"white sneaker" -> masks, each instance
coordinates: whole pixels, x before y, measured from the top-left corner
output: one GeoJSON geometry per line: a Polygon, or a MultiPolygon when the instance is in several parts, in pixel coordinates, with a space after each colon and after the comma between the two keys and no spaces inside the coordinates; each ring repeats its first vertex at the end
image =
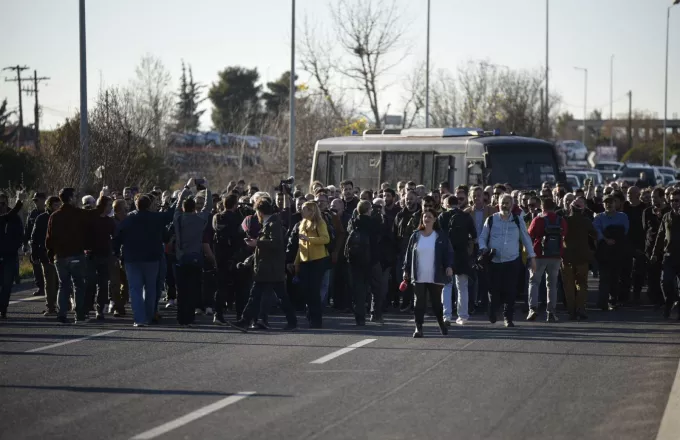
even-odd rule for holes
{"type": "Polygon", "coordinates": [[[456,320],[456,324],[461,325],[465,325],[467,323],[467,319],[459,318],[456,320]]]}
{"type": "Polygon", "coordinates": [[[110,301],[108,308],[108,313],[113,313],[113,311],[115,307],[114,301],[110,301]]]}
{"type": "Polygon", "coordinates": [[[207,307],[205,313],[205,315],[209,316],[213,316],[213,309],[209,307],[207,307]]]}
{"type": "Polygon", "coordinates": [[[198,316],[203,314],[203,312],[200,308],[196,308],[195,311],[195,315],[197,315],[198,316]]]}
{"type": "Polygon", "coordinates": [[[166,309],[173,308],[176,306],[175,300],[171,299],[169,299],[165,307],[166,309]]]}

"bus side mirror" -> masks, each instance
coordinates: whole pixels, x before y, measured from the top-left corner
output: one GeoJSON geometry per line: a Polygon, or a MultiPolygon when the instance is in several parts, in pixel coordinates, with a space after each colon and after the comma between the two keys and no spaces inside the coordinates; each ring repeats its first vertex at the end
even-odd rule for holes
{"type": "Polygon", "coordinates": [[[484,167],[487,169],[491,169],[492,166],[489,154],[488,152],[484,152],[483,155],[484,163],[484,167]]]}

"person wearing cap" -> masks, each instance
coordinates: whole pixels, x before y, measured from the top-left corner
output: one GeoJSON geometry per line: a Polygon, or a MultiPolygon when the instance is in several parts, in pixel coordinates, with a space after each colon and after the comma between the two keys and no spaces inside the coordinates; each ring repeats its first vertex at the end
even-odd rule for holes
{"type": "Polygon", "coordinates": [[[614,195],[609,194],[604,197],[605,212],[598,214],[593,221],[593,225],[597,233],[598,247],[596,256],[598,261],[600,270],[598,307],[604,310],[617,310],[619,298],[619,285],[621,277],[622,258],[625,254],[625,241],[629,228],[629,220],[626,214],[617,211],[617,200],[614,195]]]}
{"type": "MultiPolygon", "coordinates": [[[[47,197],[45,193],[41,192],[36,192],[33,196],[32,201],[34,202],[35,208],[29,213],[24,230],[24,250],[27,251],[30,249],[30,238],[38,216],[45,212],[45,204],[47,197]]],[[[31,255],[30,261],[31,260],[36,287],[39,288],[33,294],[33,296],[45,296],[44,277],[41,264],[37,257],[31,255]]]]}
{"type": "Polygon", "coordinates": [[[584,214],[586,207],[586,201],[584,197],[578,197],[570,204],[570,214],[565,218],[567,225],[567,230],[563,240],[562,276],[567,308],[570,320],[581,319],[587,319],[586,308],[588,289],[587,279],[589,263],[591,257],[590,240],[597,239],[597,233],[592,223],[584,214]]]}

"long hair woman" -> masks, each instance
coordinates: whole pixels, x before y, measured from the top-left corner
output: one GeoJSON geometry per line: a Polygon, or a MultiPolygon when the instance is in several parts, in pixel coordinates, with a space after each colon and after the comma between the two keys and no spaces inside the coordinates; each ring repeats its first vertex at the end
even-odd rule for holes
{"type": "Polygon", "coordinates": [[[299,227],[299,245],[295,263],[295,267],[299,281],[298,285],[307,305],[307,317],[311,328],[322,328],[322,307],[320,293],[323,276],[329,265],[329,256],[326,246],[330,241],[327,225],[316,202],[305,202],[301,208],[302,220],[299,227]]]}
{"type": "Polygon", "coordinates": [[[453,251],[450,241],[440,229],[437,223],[437,215],[434,209],[424,209],[421,216],[419,228],[411,236],[407,250],[403,268],[404,272],[403,276],[404,280],[413,284],[415,297],[415,306],[414,310],[416,327],[413,338],[422,338],[424,318],[428,293],[442,335],[446,335],[448,331],[443,319],[443,308],[441,300],[441,294],[443,286],[448,283],[453,274],[452,268],[453,262],[453,251]]]}

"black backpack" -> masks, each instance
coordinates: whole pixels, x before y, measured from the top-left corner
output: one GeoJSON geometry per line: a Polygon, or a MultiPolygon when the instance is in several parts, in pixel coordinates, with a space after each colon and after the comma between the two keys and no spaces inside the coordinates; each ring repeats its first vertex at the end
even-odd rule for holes
{"type": "Polygon", "coordinates": [[[458,209],[456,209],[451,216],[448,223],[448,236],[453,248],[457,250],[467,248],[469,239],[469,236],[465,219],[465,213],[458,209]]]}
{"type": "Polygon", "coordinates": [[[547,257],[561,257],[562,228],[561,224],[562,218],[559,216],[556,217],[556,223],[551,223],[546,215],[543,219],[545,224],[544,229],[544,234],[541,240],[542,252],[542,256],[547,257]]]}
{"type": "Polygon", "coordinates": [[[330,240],[326,247],[328,253],[331,254],[335,251],[337,244],[337,235],[335,229],[333,225],[332,219],[330,214],[325,214],[324,212],[323,217],[326,224],[329,237],[330,240]]]}
{"type": "Polygon", "coordinates": [[[348,236],[344,251],[344,255],[350,264],[367,267],[370,265],[371,257],[370,239],[368,231],[362,231],[361,228],[357,228],[353,227],[348,236]]]}

